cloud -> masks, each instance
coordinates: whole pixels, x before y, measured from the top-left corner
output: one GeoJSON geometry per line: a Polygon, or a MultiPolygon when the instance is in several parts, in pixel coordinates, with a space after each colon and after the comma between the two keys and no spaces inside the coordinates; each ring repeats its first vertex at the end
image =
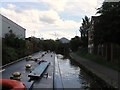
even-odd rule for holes
{"type": "Polygon", "coordinates": [[[54,24],[54,22],[60,19],[60,18],[57,12],[53,10],[49,10],[47,11],[43,11],[41,12],[40,21],[42,21],[49,24],[54,24]]]}
{"type": "MultiPolygon", "coordinates": [[[[19,4],[16,5],[11,3],[6,3],[8,4],[7,7],[1,7],[0,10],[1,14],[5,15],[7,17],[18,24],[25,28],[26,28],[26,37],[28,37],[32,35],[38,36],[39,37],[56,39],[55,38],[54,32],[59,37],[57,38],[64,37],[70,38],[75,36],[76,29],[77,31],[81,25],[81,20],[82,21],[80,17],[82,17],[83,17],[86,15],[90,17],[96,13],[96,9],[95,9],[103,0],[98,1],[98,0],[62,0],[35,0],[35,1],[48,6],[48,9],[43,10],[36,8],[19,8],[19,4]],[[65,14],[63,15],[70,14],[69,19],[64,18],[64,19],[62,18],[60,14],[65,14]],[[73,17],[76,17],[80,20],[80,21],[75,21],[73,17]],[[76,16],[79,16],[79,19],[78,17],[76,16]],[[36,33],[33,33],[34,32],[36,33]]],[[[23,7],[25,4],[27,3],[23,3],[23,7]]],[[[32,5],[35,5],[35,3],[33,4],[32,2],[32,5]]],[[[28,2],[27,4],[29,4],[28,2]]],[[[42,8],[44,8],[43,6],[42,8]]]]}
{"type": "Polygon", "coordinates": [[[37,0],[40,1],[48,5],[50,8],[51,10],[51,8],[56,11],[64,11],[64,9],[66,5],[67,0],[37,0]]]}
{"type": "Polygon", "coordinates": [[[51,37],[53,39],[57,39],[58,38],[59,39],[63,37],[65,37],[69,39],[71,39],[71,36],[74,36],[76,34],[72,32],[59,31],[49,31],[47,32],[43,32],[46,33],[42,35],[45,35],[43,36],[47,38],[51,37]]]}
{"type": "Polygon", "coordinates": [[[102,3],[106,0],[97,0],[97,8],[101,7],[102,3]]]}
{"type": "Polygon", "coordinates": [[[1,0],[0,2],[3,3],[3,2],[7,3],[14,2],[37,2],[39,0],[1,0]]]}
{"type": "Polygon", "coordinates": [[[94,15],[96,10],[95,8],[97,4],[97,0],[75,0],[67,3],[70,4],[66,6],[65,9],[65,10],[73,15],[78,15],[83,16],[87,15],[88,16],[94,15]]]}
{"type": "Polygon", "coordinates": [[[40,18],[40,21],[42,21],[46,23],[53,24],[55,20],[46,16],[44,16],[40,18]]]}
{"type": "Polygon", "coordinates": [[[12,4],[8,4],[7,7],[10,9],[15,9],[16,6],[12,4]]]}
{"type": "MultiPolygon", "coordinates": [[[[56,38],[50,33],[57,32],[58,37],[62,37],[62,36],[66,37],[65,36],[69,38],[73,36],[72,33],[73,32],[72,29],[77,29],[79,27],[80,23],[76,22],[73,20],[62,20],[59,15],[57,11],[50,9],[52,10],[42,11],[41,11],[37,9],[24,9],[20,11],[15,10],[17,9],[12,9],[7,7],[5,8],[0,8],[2,14],[4,15],[13,21],[25,28],[26,28],[26,36],[28,37],[35,34],[37,36],[41,37],[41,36],[45,38],[54,38],[52,39],[56,38]],[[68,32],[70,33],[72,34],[68,34],[68,32]],[[33,33],[34,32],[36,33],[33,33]],[[69,36],[70,35],[72,36],[69,36]]],[[[18,6],[12,5],[15,7],[16,7],[18,6]]]]}

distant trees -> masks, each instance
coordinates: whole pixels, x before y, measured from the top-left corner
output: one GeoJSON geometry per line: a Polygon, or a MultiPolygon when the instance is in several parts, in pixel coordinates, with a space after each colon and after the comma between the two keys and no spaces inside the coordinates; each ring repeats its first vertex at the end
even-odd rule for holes
{"type": "Polygon", "coordinates": [[[12,30],[4,36],[6,37],[4,38],[2,38],[2,58],[3,62],[2,63],[3,65],[9,63],[18,59],[25,56],[36,52],[41,50],[42,51],[46,51],[48,50],[53,51],[60,54],[67,55],[69,54],[69,43],[63,43],[58,40],[51,40],[53,39],[44,40],[39,38],[33,37],[26,38],[25,40],[18,37],[12,32],[12,30]]]}
{"type": "Polygon", "coordinates": [[[41,44],[41,40],[38,38],[32,37],[27,38],[25,39],[26,43],[26,54],[31,54],[40,50],[41,50],[42,46],[41,44]]]}
{"type": "Polygon", "coordinates": [[[55,41],[56,45],[56,49],[55,52],[59,54],[61,54],[67,56],[69,55],[69,47],[70,49],[69,43],[62,43],[58,40],[55,41]]]}
{"type": "Polygon", "coordinates": [[[47,40],[44,40],[42,44],[43,46],[43,50],[44,50],[47,51],[45,50],[55,51],[56,45],[55,41],[51,39],[47,40]]]}
{"type": "Polygon", "coordinates": [[[70,40],[70,47],[72,51],[77,51],[80,46],[82,46],[82,42],[80,38],[81,37],[76,36],[70,40]]]}
{"type": "Polygon", "coordinates": [[[48,39],[49,40],[45,40],[40,44],[42,45],[42,49],[46,51],[47,50],[53,51],[60,54],[67,55],[69,54],[69,43],[63,43],[58,40],[54,40],[48,39]]]}

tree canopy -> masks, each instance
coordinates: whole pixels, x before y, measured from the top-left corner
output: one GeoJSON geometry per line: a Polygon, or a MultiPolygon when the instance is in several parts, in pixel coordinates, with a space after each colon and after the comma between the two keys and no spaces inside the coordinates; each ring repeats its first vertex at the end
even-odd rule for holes
{"type": "Polygon", "coordinates": [[[81,25],[79,32],[80,30],[81,35],[81,39],[83,43],[83,47],[87,47],[88,45],[88,32],[90,25],[90,17],[89,19],[86,15],[83,19],[82,17],[82,27],[81,25]]]}
{"type": "Polygon", "coordinates": [[[76,36],[75,37],[71,39],[70,43],[70,47],[72,50],[73,51],[77,51],[78,49],[82,44],[80,37],[76,36]]]}
{"type": "Polygon", "coordinates": [[[102,6],[99,8],[98,9],[97,13],[101,14],[100,15],[100,18],[98,20],[100,21],[96,24],[95,28],[96,26],[96,30],[97,29],[95,33],[95,37],[93,38],[97,38],[97,41],[98,39],[100,43],[108,42],[112,42],[115,43],[120,44],[120,2],[104,2],[102,6]]]}

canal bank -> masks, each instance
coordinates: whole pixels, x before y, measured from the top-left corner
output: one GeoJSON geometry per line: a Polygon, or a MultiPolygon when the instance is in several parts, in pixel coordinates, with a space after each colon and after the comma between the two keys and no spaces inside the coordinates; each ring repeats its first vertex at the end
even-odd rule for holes
{"type": "MultiPolygon", "coordinates": [[[[85,69],[81,68],[79,64],[73,60],[68,57],[60,56],[62,55],[57,55],[56,59],[55,60],[55,72],[53,73],[55,73],[54,77],[55,75],[54,80],[54,90],[62,89],[63,90],[75,89],[75,90],[79,89],[80,90],[104,90],[109,89],[107,88],[111,86],[105,83],[101,81],[103,80],[97,80],[99,79],[94,76],[96,75],[93,75],[87,72],[85,69]],[[106,88],[103,88],[104,87],[106,88]]],[[[113,88],[112,90],[114,90],[113,88]]]]}
{"type": "Polygon", "coordinates": [[[104,66],[98,64],[89,60],[82,58],[74,53],[70,53],[70,57],[74,60],[80,64],[80,66],[84,68],[88,71],[92,73],[93,73],[93,75],[97,76],[99,78],[104,81],[111,86],[115,88],[119,88],[120,90],[119,85],[120,87],[119,83],[120,85],[119,81],[119,77],[118,79],[119,72],[116,71],[108,68],[104,66]]]}

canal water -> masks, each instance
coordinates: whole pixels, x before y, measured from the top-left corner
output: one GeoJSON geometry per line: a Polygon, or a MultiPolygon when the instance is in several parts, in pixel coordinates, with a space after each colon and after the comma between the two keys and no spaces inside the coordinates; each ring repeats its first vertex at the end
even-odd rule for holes
{"type": "Polygon", "coordinates": [[[78,88],[84,90],[90,90],[90,88],[97,88],[95,89],[99,88],[99,89],[105,85],[101,85],[101,83],[95,79],[95,78],[91,76],[86,72],[82,69],[80,67],[77,63],[72,60],[71,60],[68,58],[63,59],[63,56],[61,55],[57,55],[56,59],[55,60],[55,71],[54,86],[56,88],[65,88],[63,89],[78,88]]]}

